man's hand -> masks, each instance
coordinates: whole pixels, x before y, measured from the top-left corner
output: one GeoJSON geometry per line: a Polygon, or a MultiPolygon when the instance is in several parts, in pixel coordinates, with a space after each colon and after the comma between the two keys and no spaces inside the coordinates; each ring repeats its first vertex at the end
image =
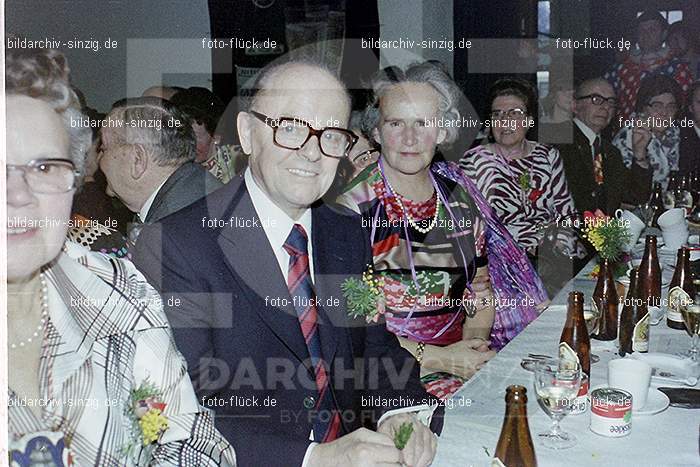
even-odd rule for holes
{"type": "Polygon", "coordinates": [[[495,351],[489,349],[489,342],[479,338],[472,338],[470,339],[462,340],[444,347],[431,346],[431,352],[424,355],[423,363],[424,367],[438,369],[468,379],[472,376],[492,358],[496,355],[495,351]]]}
{"type": "Polygon", "coordinates": [[[430,429],[419,421],[414,414],[406,413],[399,414],[390,416],[379,425],[377,432],[385,434],[391,438],[393,443],[394,436],[399,430],[402,424],[407,422],[413,424],[413,431],[405,447],[400,451],[401,455],[401,462],[410,467],[426,467],[430,465],[434,458],[437,446],[437,439],[430,429]]]}
{"type": "Polygon", "coordinates": [[[308,467],[319,467],[331,465],[340,467],[363,466],[396,466],[401,464],[402,460],[401,451],[395,447],[392,437],[384,433],[374,432],[364,428],[360,428],[331,442],[318,444],[313,448],[308,463],[308,467]]]}

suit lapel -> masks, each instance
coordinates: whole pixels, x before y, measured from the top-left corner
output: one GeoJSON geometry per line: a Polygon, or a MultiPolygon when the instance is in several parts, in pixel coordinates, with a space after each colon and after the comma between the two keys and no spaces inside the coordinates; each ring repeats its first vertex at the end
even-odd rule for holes
{"type": "Polygon", "coordinates": [[[272,332],[289,350],[293,355],[310,369],[308,349],[304,340],[291,297],[275,256],[264,232],[246,189],[243,180],[229,182],[240,184],[234,195],[231,205],[223,218],[233,218],[257,220],[252,228],[225,228],[221,229],[217,240],[227,264],[234,275],[238,277],[253,309],[272,332]]]}

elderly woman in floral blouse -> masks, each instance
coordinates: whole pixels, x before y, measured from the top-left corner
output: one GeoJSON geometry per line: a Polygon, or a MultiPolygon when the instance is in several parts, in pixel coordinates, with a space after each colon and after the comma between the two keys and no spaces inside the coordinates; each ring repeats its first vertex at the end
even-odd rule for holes
{"type": "Polygon", "coordinates": [[[62,54],[49,50],[29,50],[9,53],[6,64],[7,110],[7,245],[9,389],[8,393],[10,465],[93,465],[108,466],[147,465],[198,466],[235,465],[235,454],[226,440],[215,430],[210,413],[198,404],[182,357],[175,347],[159,296],[130,262],[91,251],[66,239],[73,196],[81,182],[80,175],[90,137],[89,129],[72,124],[81,120],[74,94],[68,85],[68,66],[62,54]]]}

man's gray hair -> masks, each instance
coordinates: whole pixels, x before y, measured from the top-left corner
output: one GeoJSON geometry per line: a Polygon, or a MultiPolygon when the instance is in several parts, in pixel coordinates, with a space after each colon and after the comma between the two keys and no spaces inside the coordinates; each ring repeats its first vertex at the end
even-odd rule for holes
{"type": "Polygon", "coordinates": [[[446,136],[440,146],[448,146],[455,142],[458,136],[461,115],[457,107],[460,97],[460,91],[450,76],[445,72],[444,68],[429,62],[411,64],[404,72],[396,67],[391,67],[390,72],[379,71],[372,80],[373,100],[365,111],[363,126],[375,128],[379,125],[380,115],[379,108],[381,99],[393,86],[403,83],[422,83],[430,85],[438,94],[440,99],[438,106],[438,119],[442,120],[441,126],[446,132],[446,136]]]}
{"type": "Polygon", "coordinates": [[[140,98],[122,99],[114,104],[103,125],[117,141],[126,144],[136,144],[146,146],[152,152],[154,161],[160,166],[179,166],[196,158],[196,141],[193,129],[187,116],[171,103],[163,99],[155,97],[138,97],[140,98]]]}
{"type": "MultiPolygon", "coordinates": [[[[272,80],[279,74],[283,74],[291,68],[302,67],[314,68],[325,73],[336,80],[343,91],[348,108],[351,108],[351,99],[346,87],[337,74],[324,62],[306,58],[302,59],[289,58],[274,62],[268,65],[259,71],[252,87],[251,94],[244,102],[243,108],[247,111],[252,110],[256,103],[261,91],[270,89],[272,80]]],[[[309,83],[309,92],[322,91],[313,89],[314,83],[309,83]]]]}

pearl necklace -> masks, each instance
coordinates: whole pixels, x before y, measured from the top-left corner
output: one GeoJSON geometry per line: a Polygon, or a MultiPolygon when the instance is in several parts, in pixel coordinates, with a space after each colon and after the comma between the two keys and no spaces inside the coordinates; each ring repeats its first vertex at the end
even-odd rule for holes
{"type": "Polygon", "coordinates": [[[40,323],[32,335],[18,343],[10,343],[10,349],[22,348],[26,345],[30,344],[34,338],[39,337],[39,332],[43,330],[45,322],[48,317],[48,290],[43,273],[40,273],[41,291],[41,314],[40,323]]]}
{"type": "Polygon", "coordinates": [[[435,191],[436,200],[434,213],[427,227],[420,227],[410,215],[407,208],[404,205],[402,201],[401,196],[393,187],[389,182],[388,179],[385,179],[388,187],[395,196],[403,215],[408,221],[409,225],[417,231],[425,235],[431,231],[437,223],[440,205],[440,198],[435,191]]]}

